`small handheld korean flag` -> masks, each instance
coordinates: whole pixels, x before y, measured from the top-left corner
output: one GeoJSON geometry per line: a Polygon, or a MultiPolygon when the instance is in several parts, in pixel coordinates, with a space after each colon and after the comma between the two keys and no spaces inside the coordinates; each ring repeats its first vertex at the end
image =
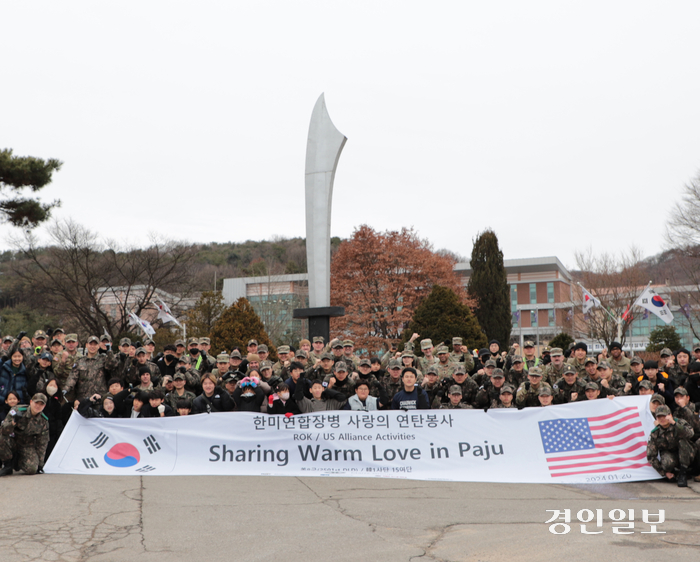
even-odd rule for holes
{"type": "Polygon", "coordinates": [[[639,306],[651,312],[663,320],[667,325],[673,321],[673,315],[665,301],[650,287],[647,287],[634,304],[639,306]]]}

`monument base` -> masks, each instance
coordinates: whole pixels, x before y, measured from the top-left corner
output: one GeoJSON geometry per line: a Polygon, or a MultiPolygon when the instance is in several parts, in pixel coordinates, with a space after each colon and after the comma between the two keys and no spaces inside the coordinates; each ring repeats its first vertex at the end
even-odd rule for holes
{"type": "Polygon", "coordinates": [[[313,342],[313,337],[323,336],[326,343],[330,341],[330,317],[340,317],[345,315],[345,311],[344,307],[334,307],[321,307],[298,309],[293,309],[293,318],[307,318],[309,323],[309,340],[313,342]]]}

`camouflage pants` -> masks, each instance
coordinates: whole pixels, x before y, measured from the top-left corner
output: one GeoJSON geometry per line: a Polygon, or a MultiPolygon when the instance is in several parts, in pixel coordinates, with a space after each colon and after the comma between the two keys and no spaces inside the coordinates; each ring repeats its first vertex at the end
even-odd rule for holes
{"type": "Polygon", "coordinates": [[[680,468],[686,469],[690,467],[694,457],[695,457],[695,448],[693,444],[687,440],[684,439],[679,441],[678,449],[674,451],[664,450],[659,452],[659,457],[661,468],[664,473],[669,472],[674,472],[675,469],[680,468]]]}
{"type": "Polygon", "coordinates": [[[33,444],[28,444],[18,443],[14,437],[4,435],[0,435],[0,460],[7,461],[15,458],[17,462],[15,466],[29,475],[36,474],[40,466],[43,466],[43,462],[33,444]]]}

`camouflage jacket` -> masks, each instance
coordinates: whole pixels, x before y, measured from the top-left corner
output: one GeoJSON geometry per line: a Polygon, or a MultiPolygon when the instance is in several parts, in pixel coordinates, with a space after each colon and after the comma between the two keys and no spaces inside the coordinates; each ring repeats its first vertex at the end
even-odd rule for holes
{"type": "Polygon", "coordinates": [[[579,362],[576,358],[572,356],[567,361],[568,364],[572,366],[577,370],[579,378],[583,378],[586,373],[585,369],[585,365],[586,359],[583,360],[583,362],[579,362]]]}
{"type": "Polygon", "coordinates": [[[551,385],[555,384],[557,381],[563,377],[563,372],[566,364],[562,364],[558,369],[553,363],[549,363],[544,369],[543,374],[543,380],[551,385]]]}
{"type": "Polygon", "coordinates": [[[508,407],[499,401],[501,400],[492,401],[492,402],[489,408],[490,409],[501,409],[510,408],[517,409],[513,401],[508,407]]]}
{"type": "MultiPolygon", "coordinates": [[[[622,376],[613,373],[608,383],[607,395],[611,395],[620,396],[625,394],[624,388],[627,382],[622,376]]],[[[601,389],[605,386],[602,383],[602,378],[598,382],[601,389]]]]}
{"type": "Polygon", "coordinates": [[[678,407],[674,413],[674,416],[687,422],[690,427],[692,428],[694,433],[692,438],[696,439],[700,438],[700,418],[695,410],[695,406],[691,401],[686,407],[678,407]]]}
{"type": "Polygon", "coordinates": [[[478,408],[490,408],[494,402],[499,403],[500,388],[497,388],[489,381],[481,387],[480,387],[477,393],[474,404],[478,408]]]}
{"type": "Polygon", "coordinates": [[[454,405],[450,402],[445,403],[441,403],[439,410],[440,409],[473,409],[473,406],[461,402],[456,405],[454,405]]]}
{"type": "Polygon", "coordinates": [[[403,388],[402,380],[399,378],[395,381],[391,378],[390,374],[387,373],[380,382],[384,389],[389,399],[391,400],[397,392],[403,388]]]}
{"type": "Polygon", "coordinates": [[[470,353],[463,353],[457,354],[451,351],[449,360],[454,363],[461,363],[465,366],[465,370],[468,374],[474,367],[474,359],[470,353]]]}
{"type": "Polygon", "coordinates": [[[461,384],[456,382],[453,378],[443,379],[440,383],[441,388],[439,392],[442,395],[440,400],[442,404],[449,402],[449,388],[454,385],[460,386],[462,390],[462,402],[473,406],[479,388],[474,380],[467,376],[461,384]]]}
{"type": "Polygon", "coordinates": [[[688,440],[692,438],[693,431],[686,421],[674,418],[676,423],[665,429],[659,425],[654,428],[650,434],[647,446],[647,459],[653,468],[663,476],[664,472],[660,461],[658,458],[659,453],[665,451],[678,452],[681,440],[688,440]]]}
{"type": "Polygon", "coordinates": [[[40,466],[43,466],[43,459],[49,440],[49,425],[47,416],[42,413],[33,417],[29,406],[25,405],[17,405],[11,409],[0,427],[0,433],[4,436],[14,437],[16,443],[21,446],[34,446],[39,453],[40,466]]]}
{"type": "Polygon", "coordinates": [[[549,384],[543,381],[535,388],[533,387],[529,381],[526,381],[521,384],[516,393],[515,401],[517,408],[532,407],[539,407],[540,405],[538,396],[540,388],[547,387],[552,388],[549,384]]]}
{"type": "Polygon", "coordinates": [[[109,376],[108,370],[116,368],[117,361],[112,352],[110,351],[106,354],[97,354],[92,358],[85,356],[79,358],[73,367],[69,376],[64,386],[64,390],[68,391],[75,390],[76,398],[80,400],[87,398],[98,392],[102,397],[108,393],[107,383],[109,376]]]}
{"type": "Polygon", "coordinates": [[[446,378],[450,378],[454,372],[458,364],[447,361],[446,365],[439,362],[436,364],[438,377],[438,380],[442,380],[446,378]]]}
{"type": "Polygon", "coordinates": [[[560,404],[572,402],[571,398],[573,393],[577,393],[577,397],[574,401],[582,401],[586,399],[585,390],[586,383],[577,378],[572,385],[567,384],[566,380],[562,377],[552,386],[553,392],[553,404],[560,404]]]}
{"type": "Polygon", "coordinates": [[[425,373],[428,367],[435,364],[439,363],[437,357],[432,357],[430,360],[426,357],[418,357],[417,360],[417,369],[424,373],[425,373]]]}
{"type": "Polygon", "coordinates": [[[185,390],[182,396],[178,395],[177,390],[172,390],[174,391],[168,393],[165,398],[165,403],[171,406],[172,410],[177,412],[177,403],[179,399],[184,399],[188,398],[192,401],[194,401],[196,397],[194,393],[189,391],[185,390]]]}
{"type": "Polygon", "coordinates": [[[630,359],[622,355],[619,361],[611,357],[607,360],[613,370],[613,374],[623,377],[625,373],[630,373],[631,369],[630,359]]]}
{"type": "MultiPolygon", "coordinates": [[[[142,366],[136,362],[132,361],[127,364],[126,370],[124,374],[125,382],[136,386],[141,383],[139,369],[142,366]]],[[[158,386],[160,382],[161,376],[160,370],[156,364],[148,360],[143,366],[147,366],[151,376],[151,381],[154,386],[158,386]]]]}

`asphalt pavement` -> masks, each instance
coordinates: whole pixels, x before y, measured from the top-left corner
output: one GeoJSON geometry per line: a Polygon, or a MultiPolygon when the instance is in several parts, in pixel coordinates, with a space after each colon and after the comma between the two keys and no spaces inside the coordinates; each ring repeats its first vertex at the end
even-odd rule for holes
{"type": "Polygon", "coordinates": [[[276,561],[456,561],[605,560],[642,562],[662,559],[697,560],[700,555],[700,483],[681,490],[674,484],[658,481],[617,484],[583,485],[483,484],[364,478],[202,476],[198,477],[125,477],[17,474],[0,479],[0,561],[5,562],[54,561],[156,562],[276,561]],[[562,519],[570,509],[571,524],[559,519],[555,531],[568,533],[555,536],[545,522],[554,515],[546,510],[559,510],[562,519]],[[654,528],[643,521],[643,509],[651,513],[646,520],[653,521],[662,509],[666,519],[654,528]],[[582,533],[580,518],[590,520],[582,533]]]}

